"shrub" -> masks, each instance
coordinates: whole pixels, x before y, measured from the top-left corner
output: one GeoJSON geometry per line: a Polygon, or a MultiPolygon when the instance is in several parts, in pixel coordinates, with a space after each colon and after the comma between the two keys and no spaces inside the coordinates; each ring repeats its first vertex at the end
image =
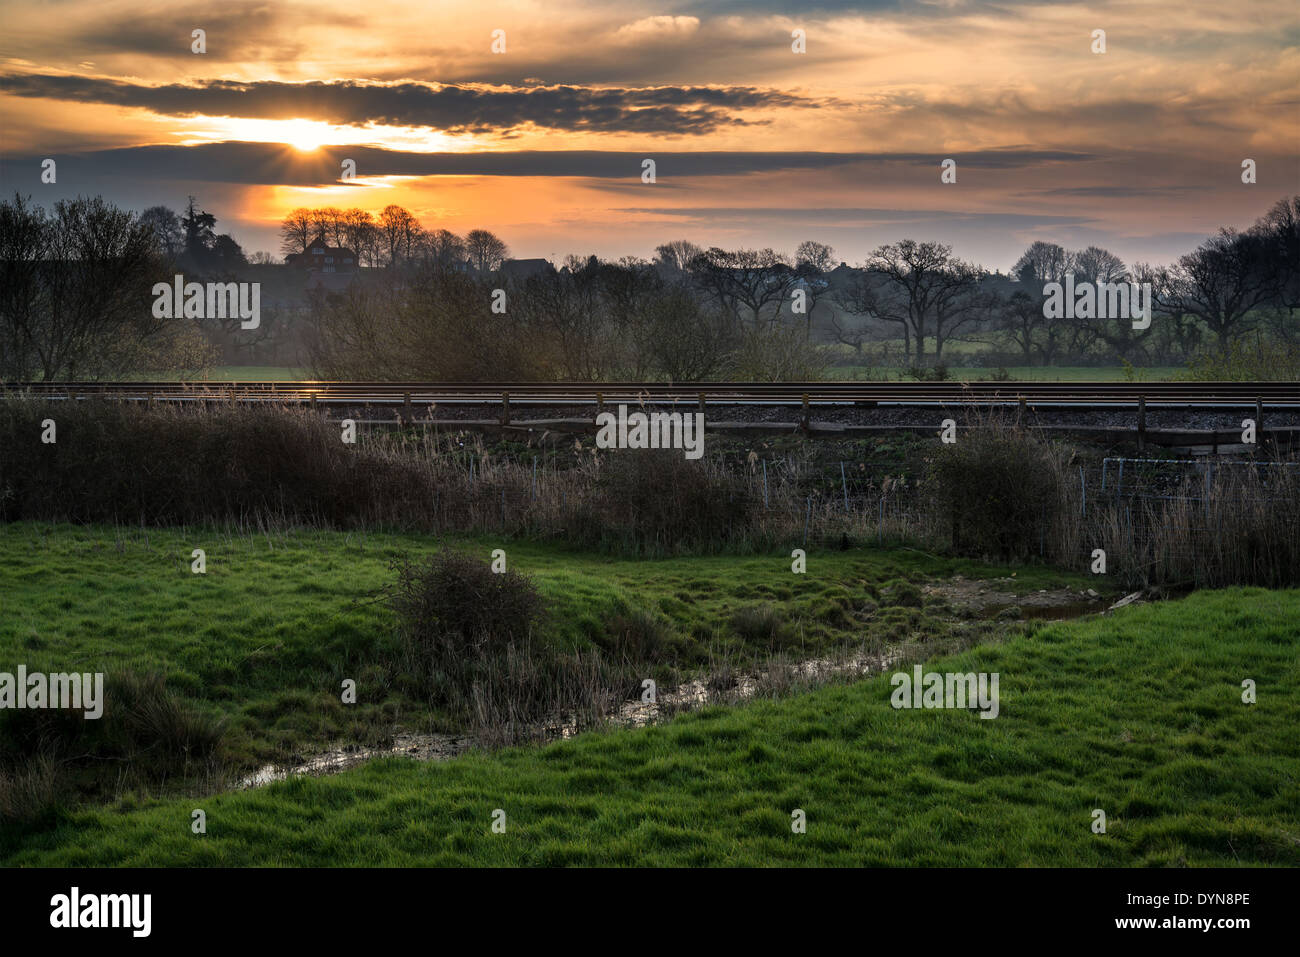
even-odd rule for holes
{"type": "Polygon", "coordinates": [[[743,606],[732,614],[730,623],[732,628],[748,645],[782,648],[791,643],[793,632],[788,621],[779,609],[770,604],[743,606]]]}
{"type": "Polygon", "coordinates": [[[979,556],[992,555],[1004,560],[1024,560],[1035,554],[1046,555],[1047,544],[1069,556],[1067,537],[1053,530],[1067,511],[1070,498],[1062,455],[1044,439],[992,416],[962,431],[956,443],[942,445],[931,460],[928,483],[938,507],[950,526],[954,552],[979,556]]]}
{"type": "Polygon", "coordinates": [[[899,579],[888,584],[887,589],[883,596],[883,600],[888,606],[901,607],[922,608],[924,601],[924,596],[919,587],[908,581],[899,579]]]}
{"type": "Polygon", "coordinates": [[[443,550],[422,561],[401,558],[394,565],[398,578],[389,600],[397,615],[408,671],[424,682],[431,701],[461,707],[472,698],[475,683],[492,673],[494,664],[503,660],[511,649],[530,645],[544,613],[544,601],[530,579],[514,570],[494,573],[489,562],[453,550],[443,550]]]}
{"type": "Polygon", "coordinates": [[[7,710],[0,712],[0,817],[30,821],[81,795],[97,795],[134,784],[155,786],[173,777],[215,768],[224,736],[223,722],[190,708],[167,688],[161,675],[126,671],[106,676],[102,717],[89,721],[80,710],[55,709],[7,710]]]}
{"type": "Polygon", "coordinates": [[[812,344],[805,329],[800,325],[777,326],[770,325],[759,329],[746,328],[740,335],[738,344],[731,358],[731,376],[738,381],[765,382],[807,381],[822,378],[830,362],[830,352],[823,347],[812,344]]]}
{"type": "Polygon", "coordinates": [[[604,639],[601,645],[616,659],[639,663],[661,662],[671,646],[674,634],[672,625],[661,616],[640,608],[635,608],[614,612],[606,622],[604,639]]]}
{"type": "Polygon", "coordinates": [[[0,404],[0,520],[38,519],[153,524],[188,524],[208,521],[277,519],[290,522],[316,522],[347,526],[378,516],[400,515],[408,505],[416,515],[433,494],[433,484],[413,461],[348,447],[339,441],[338,426],[306,409],[244,407],[217,402],[204,412],[170,407],[155,409],[87,398],[75,403],[9,397],[0,404]],[[46,417],[57,421],[57,442],[48,445],[36,440],[46,417]]]}
{"type": "Polygon", "coordinates": [[[931,367],[923,367],[912,365],[905,371],[904,375],[917,381],[932,382],[938,382],[947,381],[950,377],[949,367],[944,363],[939,363],[931,367]]]}
{"type": "Polygon", "coordinates": [[[1187,369],[1179,375],[1180,379],[1202,381],[1300,381],[1300,344],[1260,339],[1253,342],[1234,341],[1226,347],[1200,354],[1188,363],[1187,369]]]}
{"type": "Polygon", "coordinates": [[[761,506],[740,475],[706,460],[686,460],[680,450],[620,450],[607,453],[597,483],[600,506],[585,527],[584,544],[599,544],[592,538],[614,539],[624,552],[655,554],[708,548],[748,537],[761,506]]]}

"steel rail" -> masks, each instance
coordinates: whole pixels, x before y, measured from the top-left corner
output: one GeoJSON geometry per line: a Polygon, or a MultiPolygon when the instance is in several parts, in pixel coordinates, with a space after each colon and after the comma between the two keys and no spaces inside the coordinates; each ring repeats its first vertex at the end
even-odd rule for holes
{"type": "Polygon", "coordinates": [[[889,382],[698,383],[614,382],[419,382],[309,381],[285,382],[262,381],[200,382],[21,382],[0,384],[0,390],[63,399],[102,396],[134,401],[224,401],[338,405],[449,404],[625,404],[699,403],[703,404],[810,405],[840,404],[985,406],[1015,404],[1104,408],[1120,406],[1223,408],[1300,408],[1300,382],[981,382],[961,383],[889,382]]]}

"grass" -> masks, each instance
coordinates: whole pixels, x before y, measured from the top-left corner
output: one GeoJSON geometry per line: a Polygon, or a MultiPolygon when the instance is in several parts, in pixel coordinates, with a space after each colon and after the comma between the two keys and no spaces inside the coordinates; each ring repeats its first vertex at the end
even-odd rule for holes
{"type": "MultiPolygon", "coordinates": [[[[313,378],[308,371],[290,367],[270,366],[216,366],[199,378],[211,381],[299,381],[313,378]]],[[[176,381],[183,378],[174,371],[163,370],[143,372],[131,377],[147,381],[176,381]]]]}
{"type": "MultiPolygon", "coordinates": [[[[1127,375],[1122,367],[1091,367],[1013,366],[1006,370],[1017,381],[1065,382],[1086,381],[1124,381],[1127,375]]],[[[219,366],[211,369],[205,378],[210,381],[302,381],[312,378],[310,371],[278,366],[219,366]]],[[[852,365],[838,365],[828,368],[826,375],[830,380],[899,380],[904,370],[852,365]]],[[[998,370],[986,367],[949,365],[950,378],[959,381],[974,381],[990,378],[998,370]]],[[[1136,374],[1145,381],[1166,381],[1187,370],[1183,367],[1153,367],[1136,370],[1136,374]]],[[[174,371],[141,372],[135,378],[154,381],[171,381],[180,378],[174,371]]],[[[956,351],[944,359],[950,363],[964,355],[979,353],[980,348],[956,351]]]]}
{"type": "MultiPolygon", "coordinates": [[[[1011,366],[1005,369],[1013,381],[1032,382],[1126,382],[1128,377],[1125,369],[1121,367],[1011,366]]],[[[882,370],[876,367],[845,365],[828,368],[827,377],[833,380],[878,380],[884,377],[891,381],[911,381],[898,369],[882,370]]],[[[950,381],[972,381],[991,380],[998,371],[994,368],[950,365],[948,369],[950,381]]],[[[1139,381],[1169,381],[1187,370],[1182,367],[1162,367],[1136,368],[1134,374],[1139,381]]]]}
{"type": "Polygon", "coordinates": [[[1035,627],[1026,633],[928,664],[927,670],[998,672],[1002,714],[987,721],[970,712],[893,710],[888,682],[870,680],[728,709],[712,707],[653,728],[590,734],[544,747],[522,747],[429,765],[391,758],[331,777],[294,779],[259,790],[194,799],[120,800],[114,807],[71,811],[53,829],[10,836],[0,847],[7,865],[935,865],[1300,865],[1300,808],[1294,799],[1300,775],[1300,661],[1297,651],[1300,591],[1235,590],[1197,593],[1183,601],[1124,609],[1111,617],[1035,627]],[[198,806],[207,813],[207,835],[191,834],[189,813],[198,806]],[[1248,677],[1258,682],[1258,704],[1242,704],[1241,683],[1248,677]],[[807,812],[807,834],[791,833],[791,811],[807,812]],[[1108,815],[1105,835],[1090,831],[1096,807],[1108,815]],[[506,811],[506,833],[490,830],[495,809],[506,811]]]}
{"type": "MultiPolygon", "coordinates": [[[[171,690],[229,725],[230,760],[239,767],[284,760],[337,739],[379,744],[394,724],[453,730],[403,690],[390,664],[398,655],[393,616],[375,596],[396,578],[388,564],[399,555],[429,553],[439,544],[427,536],[306,531],[252,536],[209,530],[116,528],[20,523],[0,526],[0,670],[78,670],[160,673],[171,690]],[[349,677],[362,689],[356,706],[342,706],[338,688],[349,677]],[[206,552],[206,575],[190,572],[195,547],[206,552]]],[[[510,568],[532,576],[552,610],[544,639],[563,651],[586,651],[603,643],[611,620],[646,611],[669,623],[669,640],[656,677],[663,678],[670,667],[702,668],[718,655],[749,662],[772,651],[755,633],[731,624],[736,616],[763,605],[774,606],[788,626],[781,635],[799,652],[811,654],[874,637],[883,640],[940,635],[947,626],[926,612],[860,614],[874,590],[897,579],[1003,576],[1006,570],[963,560],[939,559],[911,549],[810,552],[808,575],[791,574],[789,556],[680,558],[657,561],[620,560],[534,543],[485,539],[457,539],[455,544],[487,559],[493,548],[504,547],[510,568]]],[[[1008,588],[1020,592],[1064,585],[1094,587],[1095,579],[1041,568],[1022,569],[1008,588]]]]}

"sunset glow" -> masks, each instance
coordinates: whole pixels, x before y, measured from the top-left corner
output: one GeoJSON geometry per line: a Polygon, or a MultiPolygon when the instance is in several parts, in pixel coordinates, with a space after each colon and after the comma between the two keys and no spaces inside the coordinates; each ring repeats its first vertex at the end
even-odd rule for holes
{"type": "Polygon", "coordinates": [[[0,103],[5,117],[0,174],[6,192],[42,189],[50,196],[114,188],[119,202],[135,208],[199,196],[248,249],[275,249],[274,222],[288,196],[319,195],[374,211],[390,200],[439,219],[428,227],[496,229],[521,256],[574,252],[643,256],[673,234],[700,242],[785,247],[815,235],[852,260],[903,231],[952,243],[962,255],[1005,269],[1027,242],[1100,243],[1133,261],[1164,260],[1223,223],[1250,224],[1278,196],[1300,185],[1296,7],[1282,0],[1264,0],[1241,12],[1210,4],[919,3],[812,6],[795,14],[765,3],[594,4],[371,4],[359,31],[353,4],[230,4],[210,14],[134,5],[73,0],[53,19],[44,7],[8,6],[0,58],[0,103]],[[43,157],[85,158],[84,172],[40,185],[38,164],[43,157]],[[1258,188],[1244,190],[1237,173],[1247,156],[1259,164],[1258,188]],[[961,172],[955,187],[941,187],[937,164],[954,157],[961,172]],[[660,163],[656,185],[642,185],[639,165],[648,156],[660,163]],[[194,28],[206,30],[206,53],[190,51],[194,28]],[[494,54],[490,25],[499,23],[508,42],[494,54]],[[1108,35],[1104,56],[1090,49],[1098,26],[1108,35]],[[356,178],[344,185],[341,164],[356,160],[356,178]],[[806,53],[791,50],[795,30],[806,35],[806,53]]]}

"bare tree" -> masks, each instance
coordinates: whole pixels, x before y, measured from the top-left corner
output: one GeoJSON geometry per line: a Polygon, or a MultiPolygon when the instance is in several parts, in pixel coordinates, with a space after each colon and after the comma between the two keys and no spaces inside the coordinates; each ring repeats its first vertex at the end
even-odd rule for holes
{"type": "Polygon", "coordinates": [[[419,223],[409,211],[395,204],[385,207],[381,212],[379,218],[379,230],[382,247],[386,253],[388,266],[395,266],[410,258],[422,231],[419,223]]]}
{"type": "Polygon", "coordinates": [[[917,365],[925,364],[925,337],[933,333],[935,340],[935,360],[941,359],[944,344],[958,329],[972,321],[987,304],[979,291],[980,269],[954,257],[950,246],[940,243],[904,240],[875,249],[865,268],[884,282],[864,284],[862,305],[870,314],[905,326],[905,339],[915,340],[917,365]]]}
{"type": "Polygon", "coordinates": [[[1127,281],[1129,276],[1127,266],[1119,257],[1100,247],[1091,246],[1070,256],[1072,270],[1076,277],[1076,281],[1087,281],[1095,284],[1127,281]]]}
{"type": "Polygon", "coordinates": [[[801,243],[797,247],[795,259],[797,268],[802,268],[817,275],[822,275],[834,268],[834,250],[831,246],[818,242],[809,240],[801,243]]]}
{"type": "Polygon", "coordinates": [[[802,242],[797,248],[795,260],[796,284],[804,295],[803,307],[805,311],[805,338],[810,340],[812,323],[816,307],[830,292],[830,285],[824,276],[834,267],[834,249],[828,245],[810,240],[802,242]]]}
{"type": "Polygon", "coordinates": [[[312,209],[311,214],[313,238],[317,235],[322,235],[327,246],[342,247],[345,243],[347,217],[344,211],[336,207],[329,206],[312,209]]]}
{"type": "Polygon", "coordinates": [[[1036,333],[1046,322],[1041,301],[1022,289],[1018,289],[1007,299],[1002,302],[1002,312],[1006,320],[1005,326],[1012,340],[1021,350],[1025,364],[1029,366],[1034,351],[1038,346],[1036,333]]]}
{"type": "Polygon", "coordinates": [[[1264,264],[1274,290],[1276,305],[1291,311],[1300,308],[1300,194],[1280,199],[1252,228],[1252,233],[1258,236],[1264,244],[1266,253],[1264,264]]]}
{"type": "Polygon", "coordinates": [[[316,374],[329,378],[356,378],[392,381],[419,379],[436,381],[485,379],[491,376],[534,380],[546,374],[543,343],[524,326],[523,312],[512,307],[504,316],[490,313],[491,283],[456,270],[421,269],[413,266],[379,274],[369,282],[354,284],[335,294],[312,293],[309,318],[311,363],[316,374]]]}
{"type": "Polygon", "coordinates": [[[903,310],[894,308],[890,300],[898,297],[897,291],[885,288],[884,277],[871,273],[865,268],[859,268],[832,293],[833,300],[842,310],[855,318],[851,322],[837,316],[832,318],[832,334],[840,343],[852,346],[859,355],[870,336],[869,322],[874,321],[897,324],[904,341],[903,355],[906,361],[912,359],[910,328],[903,310]]]}
{"type": "Polygon", "coordinates": [[[1268,302],[1276,287],[1272,272],[1265,266],[1267,256],[1265,244],[1258,235],[1223,229],[1182,258],[1164,279],[1161,305],[1171,313],[1195,315],[1216,335],[1221,346],[1226,346],[1233,336],[1249,326],[1249,313],[1268,302]]]}
{"type": "Polygon", "coordinates": [[[442,268],[452,268],[463,264],[466,260],[468,255],[465,240],[453,233],[445,229],[440,229],[427,234],[426,245],[428,255],[432,262],[442,268]]]}
{"type": "Polygon", "coordinates": [[[174,260],[179,256],[183,248],[184,235],[179,218],[175,212],[166,206],[158,205],[144,210],[140,215],[140,221],[152,229],[162,251],[169,259],[174,260]]]}
{"type": "Polygon", "coordinates": [[[94,377],[126,369],[140,356],[143,346],[159,335],[167,321],[152,316],[152,284],[166,273],[154,228],[97,197],[60,201],[55,205],[53,217],[16,196],[14,203],[0,203],[0,346],[0,364],[6,377],[27,378],[37,371],[44,379],[94,377]]]}
{"type": "Polygon", "coordinates": [[[1012,268],[1012,272],[1020,281],[1028,286],[1036,286],[1039,293],[1045,283],[1063,281],[1066,272],[1073,268],[1073,257],[1062,247],[1057,244],[1037,241],[1029,247],[1012,268]]]}
{"type": "Polygon", "coordinates": [[[308,245],[314,237],[312,233],[313,225],[312,211],[306,208],[297,208],[286,214],[281,224],[281,252],[286,255],[304,253],[308,245]]]}
{"type": "Polygon", "coordinates": [[[714,247],[693,259],[688,266],[698,286],[714,299],[716,304],[730,312],[738,322],[743,322],[742,307],[748,311],[751,325],[757,329],[763,321],[774,323],[779,317],[782,306],[798,277],[788,260],[770,248],[760,250],[742,249],[730,251],[714,247]]]}
{"type": "Polygon", "coordinates": [[[470,264],[480,273],[486,273],[496,271],[510,254],[505,243],[490,231],[477,229],[467,233],[465,244],[470,264]]]}
{"type": "Polygon", "coordinates": [[[377,266],[379,255],[379,231],[373,217],[367,210],[352,208],[343,212],[341,219],[342,241],[339,245],[351,250],[355,254],[358,265],[377,266]]]}
{"type": "Polygon", "coordinates": [[[655,250],[656,255],[655,264],[662,270],[674,277],[679,277],[685,274],[692,260],[705,251],[695,244],[685,240],[677,240],[657,246],[655,250]]]}

